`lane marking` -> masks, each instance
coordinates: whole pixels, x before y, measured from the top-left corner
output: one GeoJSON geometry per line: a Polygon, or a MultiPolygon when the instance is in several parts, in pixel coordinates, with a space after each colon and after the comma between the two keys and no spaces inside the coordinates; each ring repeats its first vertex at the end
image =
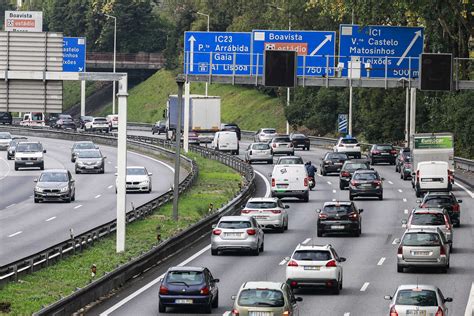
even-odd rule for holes
{"type": "Polygon", "coordinates": [[[16,203],[14,203],[12,204],[7,206],[6,209],[7,209],[16,205],[16,203]]]}
{"type": "Polygon", "coordinates": [[[388,183],[393,185],[393,182],[389,180],[388,183]]]}
{"type": "Polygon", "coordinates": [[[280,266],[285,265],[286,261],[284,258],[279,264],[280,266]]]}
{"type": "Polygon", "coordinates": [[[454,184],[456,185],[467,192],[470,196],[470,197],[474,199],[474,193],[472,192],[468,189],[462,185],[456,182],[454,184]]]}
{"type": "Polygon", "coordinates": [[[465,312],[465,316],[469,316],[473,315],[474,311],[474,281],[471,286],[470,294],[469,295],[468,301],[465,312]]]}
{"type": "Polygon", "coordinates": [[[310,240],[311,242],[311,238],[309,238],[305,239],[302,243],[304,245],[308,243],[310,240]]]}
{"type": "Polygon", "coordinates": [[[318,173],[317,175],[318,177],[322,177],[322,175],[318,173]]]}
{"type": "Polygon", "coordinates": [[[402,189],[398,189],[398,192],[402,193],[404,191],[402,189]]]}
{"type": "MultiPolygon", "coordinates": [[[[108,315],[122,306],[136,297],[150,288],[156,284],[160,282],[161,278],[163,278],[164,274],[164,273],[158,277],[141,288],[131,294],[108,309],[100,314],[100,316],[106,316],[108,315]]],[[[210,243],[209,245],[205,247],[196,253],[192,256],[177,265],[179,266],[183,266],[187,264],[207,251],[211,248],[211,247],[210,243]]]]}
{"type": "Polygon", "coordinates": [[[264,181],[266,186],[266,190],[265,197],[270,197],[271,195],[271,188],[270,183],[266,177],[260,172],[254,169],[254,172],[261,177],[264,181]]]}
{"type": "Polygon", "coordinates": [[[366,291],[370,283],[369,282],[365,282],[361,288],[360,291],[362,292],[366,291]]]}
{"type": "Polygon", "coordinates": [[[334,189],[332,191],[335,195],[337,191],[334,189]]]}
{"type": "Polygon", "coordinates": [[[408,208],[407,210],[406,208],[404,211],[404,214],[408,214],[409,212],[408,208]]]}
{"type": "Polygon", "coordinates": [[[82,205],[78,205],[74,207],[74,209],[78,209],[78,208],[82,207],[82,205]]]}
{"type": "Polygon", "coordinates": [[[57,218],[55,217],[57,216],[52,216],[54,217],[51,217],[45,220],[47,222],[51,221],[57,218]]]}
{"type": "Polygon", "coordinates": [[[174,173],[175,172],[174,168],[170,165],[166,163],[156,159],[152,158],[148,156],[144,155],[134,152],[128,152],[131,154],[137,155],[141,157],[146,158],[161,164],[169,169],[174,173]]]}
{"type": "Polygon", "coordinates": [[[335,200],[337,199],[332,199],[333,202],[337,201],[335,200]]]}
{"type": "Polygon", "coordinates": [[[110,185],[106,188],[110,189],[113,188],[113,185],[110,185]]]}
{"type": "Polygon", "coordinates": [[[394,245],[398,244],[395,238],[392,243],[392,245],[394,245]]]}
{"type": "Polygon", "coordinates": [[[380,266],[383,264],[386,259],[387,258],[383,257],[378,261],[377,265],[380,266]]]}
{"type": "Polygon", "coordinates": [[[350,316],[350,312],[346,312],[345,314],[344,312],[344,316],[350,316]]]}
{"type": "Polygon", "coordinates": [[[101,195],[99,194],[94,197],[96,199],[101,197],[101,195]]]}
{"type": "Polygon", "coordinates": [[[22,233],[22,231],[17,231],[19,232],[16,232],[8,236],[10,238],[18,235],[22,233]]]}
{"type": "Polygon", "coordinates": [[[327,184],[331,185],[333,184],[329,181],[327,181],[327,184]]]}
{"type": "Polygon", "coordinates": [[[0,161],[5,162],[3,163],[7,166],[7,170],[5,174],[6,175],[0,176],[0,180],[1,180],[7,177],[11,171],[11,169],[8,163],[4,158],[0,158],[0,161]]]}
{"type": "Polygon", "coordinates": [[[407,199],[405,198],[403,198],[403,202],[407,202],[407,199]]]}
{"type": "Polygon", "coordinates": [[[106,163],[110,164],[113,162],[109,161],[106,163]]]}

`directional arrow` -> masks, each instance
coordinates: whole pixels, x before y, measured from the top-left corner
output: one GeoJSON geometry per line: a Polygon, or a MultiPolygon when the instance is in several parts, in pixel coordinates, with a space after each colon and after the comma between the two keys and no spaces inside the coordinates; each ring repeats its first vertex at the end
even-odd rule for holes
{"type": "Polygon", "coordinates": [[[81,72],[83,71],[83,67],[78,67],[78,71],[81,72]]]}
{"type": "Polygon", "coordinates": [[[192,72],[193,72],[194,66],[194,44],[196,40],[194,36],[192,34],[191,36],[188,40],[190,43],[190,50],[189,63],[190,63],[189,67],[189,71],[192,72]]]}
{"type": "Polygon", "coordinates": [[[415,32],[415,36],[414,37],[400,58],[397,63],[397,66],[401,66],[400,65],[412,47],[415,43],[418,38],[421,37],[421,30],[415,32]]]}
{"type": "Polygon", "coordinates": [[[332,41],[332,35],[326,35],[324,40],[310,53],[310,56],[314,56],[328,41],[332,41]]]}

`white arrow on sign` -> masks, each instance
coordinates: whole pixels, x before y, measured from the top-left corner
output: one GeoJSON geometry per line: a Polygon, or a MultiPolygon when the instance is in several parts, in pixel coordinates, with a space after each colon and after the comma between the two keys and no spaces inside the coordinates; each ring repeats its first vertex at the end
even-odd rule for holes
{"type": "Polygon", "coordinates": [[[196,40],[194,36],[192,34],[191,36],[188,40],[190,43],[190,49],[189,64],[190,62],[189,68],[190,72],[193,72],[194,64],[194,44],[196,40]]]}
{"type": "Polygon", "coordinates": [[[332,35],[326,35],[324,40],[310,53],[310,56],[314,56],[328,41],[332,41],[332,35]]]}
{"type": "Polygon", "coordinates": [[[418,38],[421,37],[421,30],[415,32],[415,36],[414,37],[400,58],[397,63],[397,66],[401,66],[400,65],[412,47],[415,43],[418,38]]]}
{"type": "Polygon", "coordinates": [[[83,71],[83,67],[78,67],[78,71],[81,72],[83,71]]]}

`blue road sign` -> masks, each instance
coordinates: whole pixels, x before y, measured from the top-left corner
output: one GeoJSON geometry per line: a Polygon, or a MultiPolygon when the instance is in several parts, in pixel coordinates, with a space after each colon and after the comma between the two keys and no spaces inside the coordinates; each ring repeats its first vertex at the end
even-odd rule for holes
{"type": "Polygon", "coordinates": [[[86,42],[85,38],[81,37],[63,37],[63,72],[85,72],[86,60],[86,42]]]}
{"type": "Polygon", "coordinates": [[[383,78],[386,76],[389,78],[417,78],[419,74],[419,57],[423,50],[423,28],[419,27],[377,26],[340,25],[339,55],[340,55],[339,63],[343,63],[343,67],[342,76],[348,76],[348,69],[352,64],[352,73],[351,77],[372,77],[383,78]]]}
{"type": "Polygon", "coordinates": [[[343,133],[347,133],[348,131],[348,114],[339,114],[338,117],[338,132],[343,133]]]}
{"type": "Polygon", "coordinates": [[[185,32],[184,43],[184,74],[206,75],[210,74],[221,75],[251,75],[251,33],[225,32],[185,32]]]}
{"type": "Polygon", "coordinates": [[[297,76],[325,76],[327,71],[328,75],[333,77],[335,58],[335,39],[336,33],[332,31],[307,31],[263,30],[253,30],[252,34],[253,46],[253,71],[254,75],[258,70],[258,75],[263,75],[263,56],[265,50],[292,50],[296,51],[298,55],[297,66],[297,76]]]}

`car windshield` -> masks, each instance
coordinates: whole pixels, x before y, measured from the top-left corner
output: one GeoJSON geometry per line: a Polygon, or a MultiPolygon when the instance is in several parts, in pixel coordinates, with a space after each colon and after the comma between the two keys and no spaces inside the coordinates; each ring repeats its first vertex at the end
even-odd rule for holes
{"type": "Polygon", "coordinates": [[[39,179],[39,182],[67,182],[68,180],[67,174],[64,172],[44,172],[46,173],[42,173],[39,179]]]}
{"type": "Polygon", "coordinates": [[[452,201],[451,197],[438,197],[434,198],[429,198],[422,204],[425,204],[431,206],[441,205],[450,204],[452,203],[452,201]]]}
{"type": "Polygon", "coordinates": [[[127,168],[127,175],[145,175],[147,174],[145,169],[143,168],[127,168]]]}
{"type": "Polygon", "coordinates": [[[437,225],[435,226],[444,225],[445,223],[445,219],[443,214],[439,213],[414,213],[412,217],[411,224],[414,225],[437,225]]]}
{"type": "Polygon", "coordinates": [[[293,157],[289,158],[283,158],[279,159],[279,164],[302,164],[304,163],[302,158],[300,157],[293,157]]]}
{"type": "Polygon", "coordinates": [[[82,120],[85,121],[92,121],[93,119],[93,117],[89,116],[86,116],[82,117],[82,120]]]}
{"type": "Polygon", "coordinates": [[[310,261],[327,261],[332,259],[331,255],[329,251],[321,250],[298,250],[300,251],[296,251],[293,255],[293,260],[310,261]]]}
{"type": "Polygon", "coordinates": [[[78,143],[74,144],[74,149],[84,150],[85,149],[95,149],[95,144],[93,143],[78,143]]]}
{"type": "Polygon", "coordinates": [[[84,151],[80,151],[78,154],[78,158],[101,158],[102,156],[100,152],[101,151],[95,150],[86,150],[84,151]]]}
{"type": "Polygon", "coordinates": [[[413,290],[400,290],[398,293],[395,304],[398,305],[403,305],[424,306],[438,306],[436,292],[431,290],[411,289],[413,290]]]}
{"type": "Polygon", "coordinates": [[[16,151],[19,152],[37,152],[42,151],[42,148],[40,144],[38,143],[18,143],[16,151]]]}
{"type": "Polygon", "coordinates": [[[345,165],[344,169],[347,170],[351,170],[351,171],[359,169],[368,169],[368,165],[364,163],[349,163],[345,165]]]}
{"type": "Polygon", "coordinates": [[[349,205],[338,205],[340,206],[334,205],[328,205],[330,206],[325,206],[323,210],[323,213],[335,215],[338,214],[345,214],[351,211],[351,206],[349,205]]]}
{"type": "Polygon", "coordinates": [[[254,144],[253,146],[252,144],[252,149],[257,150],[266,150],[270,149],[270,146],[267,144],[254,144]]]}
{"type": "Polygon", "coordinates": [[[43,114],[41,113],[32,113],[31,116],[31,120],[35,121],[39,121],[43,120],[43,114]]]}
{"type": "Polygon", "coordinates": [[[390,145],[377,145],[376,148],[378,150],[391,150],[394,148],[390,145]]]}
{"type": "Polygon", "coordinates": [[[302,134],[294,134],[292,137],[292,138],[297,139],[302,139],[306,138],[306,136],[302,134]]]}
{"type": "Polygon", "coordinates": [[[251,227],[251,223],[248,221],[221,221],[218,226],[219,228],[234,229],[244,229],[249,228],[251,227]]]}
{"type": "Polygon", "coordinates": [[[429,233],[422,232],[418,233],[407,233],[403,239],[403,245],[406,246],[440,246],[441,244],[438,234],[433,233],[429,233]]]}
{"type": "Polygon", "coordinates": [[[240,293],[238,301],[238,305],[242,306],[259,307],[283,307],[285,303],[282,291],[277,290],[265,289],[246,289],[240,293]]]}
{"type": "Polygon", "coordinates": [[[184,283],[188,286],[193,285],[198,285],[204,283],[204,276],[203,272],[199,271],[170,271],[167,275],[166,282],[169,283],[184,283]]]}
{"type": "Polygon", "coordinates": [[[273,142],[278,143],[287,143],[291,142],[290,138],[288,137],[277,137],[273,139],[273,142]]]}
{"type": "Polygon", "coordinates": [[[347,155],[346,154],[336,153],[332,153],[328,154],[326,159],[330,159],[332,160],[337,159],[341,160],[342,159],[347,159],[347,155]]]}
{"type": "Polygon", "coordinates": [[[274,129],[263,129],[262,132],[266,134],[272,134],[276,133],[276,130],[274,129]]]}
{"type": "Polygon", "coordinates": [[[247,203],[246,208],[257,209],[270,209],[277,208],[278,206],[276,202],[268,201],[252,201],[247,203]]]}
{"type": "Polygon", "coordinates": [[[10,133],[0,133],[0,139],[10,139],[12,138],[10,133]]]}
{"type": "Polygon", "coordinates": [[[342,139],[341,142],[343,144],[356,144],[358,143],[357,139],[352,138],[350,139],[342,139]]]}
{"type": "Polygon", "coordinates": [[[353,179],[357,180],[361,180],[368,181],[375,180],[379,177],[376,176],[378,175],[374,173],[355,173],[353,177],[353,179]]]}

